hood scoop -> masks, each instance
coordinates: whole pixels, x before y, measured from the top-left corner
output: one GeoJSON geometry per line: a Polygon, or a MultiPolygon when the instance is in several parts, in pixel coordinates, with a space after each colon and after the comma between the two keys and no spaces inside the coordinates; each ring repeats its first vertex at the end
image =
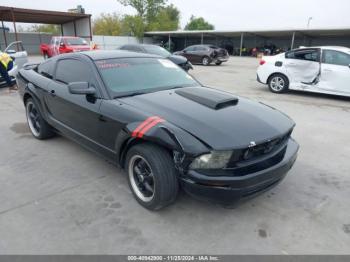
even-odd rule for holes
{"type": "Polygon", "coordinates": [[[221,91],[204,87],[192,87],[186,88],[176,90],[175,93],[181,96],[193,101],[210,108],[215,110],[219,110],[230,106],[234,106],[238,104],[239,99],[236,97],[227,93],[221,92],[221,91]]]}

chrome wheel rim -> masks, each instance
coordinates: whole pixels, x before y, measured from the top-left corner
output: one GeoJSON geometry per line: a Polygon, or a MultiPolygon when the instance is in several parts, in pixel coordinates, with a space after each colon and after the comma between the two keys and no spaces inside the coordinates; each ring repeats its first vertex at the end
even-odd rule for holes
{"type": "Polygon", "coordinates": [[[276,91],[277,92],[278,92],[284,89],[285,85],[285,82],[283,78],[279,76],[277,76],[272,78],[270,86],[272,90],[276,91]]]}
{"type": "Polygon", "coordinates": [[[149,164],[143,157],[139,155],[135,155],[130,159],[129,164],[128,170],[129,178],[132,188],[138,198],[144,202],[150,202],[154,198],[155,190],[155,182],[152,170],[149,164]]]}
{"type": "Polygon", "coordinates": [[[26,105],[26,114],[29,127],[34,136],[38,137],[40,134],[41,127],[40,122],[40,116],[38,111],[35,106],[32,102],[28,102],[26,105]]]}
{"type": "Polygon", "coordinates": [[[204,60],[202,61],[203,65],[208,65],[209,63],[209,59],[206,57],[202,59],[204,60]]]}

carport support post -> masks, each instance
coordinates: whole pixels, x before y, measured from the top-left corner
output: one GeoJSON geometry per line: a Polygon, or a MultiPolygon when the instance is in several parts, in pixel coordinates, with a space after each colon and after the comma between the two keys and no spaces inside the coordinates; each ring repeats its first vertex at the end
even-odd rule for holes
{"type": "Polygon", "coordinates": [[[201,37],[201,43],[203,46],[204,40],[204,34],[202,32],[201,37]]]}
{"type": "Polygon", "coordinates": [[[240,48],[240,52],[239,53],[241,57],[242,55],[243,44],[244,38],[244,34],[242,31],[241,35],[240,48]]]}
{"type": "Polygon", "coordinates": [[[295,37],[295,32],[293,32],[291,46],[291,51],[294,47],[295,37]]]}
{"type": "MultiPolygon", "coordinates": [[[[16,42],[19,42],[18,41],[18,34],[17,36],[16,22],[14,12],[12,7],[11,10],[11,11],[13,23],[15,35],[16,42]]],[[[18,51],[19,47],[18,43],[17,44],[17,49],[18,51]]]]}
{"type": "Polygon", "coordinates": [[[1,20],[2,24],[3,34],[5,43],[5,47],[4,50],[7,46],[7,39],[5,29],[4,22],[2,21],[1,20]]]}
{"type": "Polygon", "coordinates": [[[62,24],[60,25],[61,29],[61,36],[65,35],[64,34],[63,29],[63,25],[62,24]]]}
{"type": "Polygon", "coordinates": [[[168,38],[169,48],[169,52],[171,52],[171,35],[169,34],[168,38]]]}

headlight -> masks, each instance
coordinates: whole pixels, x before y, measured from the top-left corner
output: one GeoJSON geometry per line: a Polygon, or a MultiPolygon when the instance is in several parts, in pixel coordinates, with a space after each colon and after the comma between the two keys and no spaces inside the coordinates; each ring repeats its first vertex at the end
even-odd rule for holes
{"type": "Polygon", "coordinates": [[[233,152],[231,151],[213,151],[209,154],[202,155],[193,160],[193,161],[190,166],[190,169],[220,169],[226,167],[231,157],[233,152]]]}

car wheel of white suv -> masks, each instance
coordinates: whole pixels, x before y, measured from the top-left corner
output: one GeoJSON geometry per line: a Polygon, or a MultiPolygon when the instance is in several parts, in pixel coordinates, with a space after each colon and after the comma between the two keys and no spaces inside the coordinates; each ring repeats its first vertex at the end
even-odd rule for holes
{"type": "Polygon", "coordinates": [[[289,82],[287,77],[281,74],[275,74],[271,76],[268,81],[268,85],[272,93],[283,93],[287,91],[289,87],[289,82]]]}

